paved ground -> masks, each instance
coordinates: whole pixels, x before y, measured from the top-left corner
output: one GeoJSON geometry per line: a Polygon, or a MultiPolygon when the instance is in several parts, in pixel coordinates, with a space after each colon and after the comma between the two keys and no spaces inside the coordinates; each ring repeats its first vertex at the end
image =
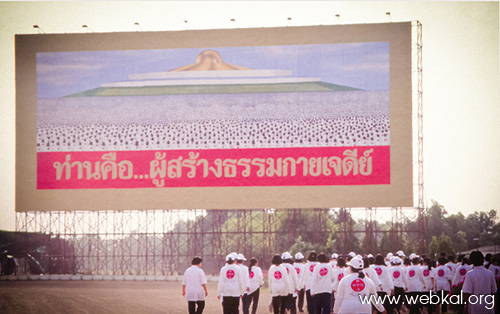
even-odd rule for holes
{"type": "MultiPolygon", "coordinates": [[[[0,286],[0,313],[17,314],[41,313],[40,314],[76,313],[109,314],[107,313],[126,314],[187,313],[187,303],[181,295],[181,282],[175,282],[91,281],[1,281],[0,286]]],[[[204,314],[222,314],[221,305],[216,296],[216,283],[210,282],[208,285],[209,293],[204,314]]],[[[268,308],[271,298],[269,292],[262,291],[260,299],[258,313],[269,313],[268,308]]]]}

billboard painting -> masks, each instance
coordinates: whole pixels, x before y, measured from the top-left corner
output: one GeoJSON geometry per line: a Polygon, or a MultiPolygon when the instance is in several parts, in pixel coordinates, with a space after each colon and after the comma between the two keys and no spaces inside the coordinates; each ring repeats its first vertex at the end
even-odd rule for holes
{"type": "Polygon", "coordinates": [[[213,186],[334,185],[390,184],[389,61],[389,46],[387,42],[346,44],[153,50],[137,51],[54,52],[37,54],[37,133],[38,189],[125,188],[213,186]],[[78,92],[81,85],[98,86],[78,92]],[[148,72],[153,69],[169,69],[164,71],[148,72]]]}
{"type": "Polygon", "coordinates": [[[411,93],[411,23],[391,23],[387,24],[255,29],[183,31],[177,32],[25,35],[16,36],[17,137],[16,172],[16,211],[59,210],[190,208],[345,207],[412,206],[411,93]]]}

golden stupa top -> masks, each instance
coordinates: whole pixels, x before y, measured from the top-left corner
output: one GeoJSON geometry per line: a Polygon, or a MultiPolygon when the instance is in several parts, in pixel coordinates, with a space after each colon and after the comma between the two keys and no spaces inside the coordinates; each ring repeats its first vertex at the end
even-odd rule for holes
{"type": "Polygon", "coordinates": [[[243,70],[252,70],[248,68],[223,62],[221,55],[216,51],[211,49],[207,49],[200,53],[197,57],[195,63],[183,66],[169,71],[169,72],[192,71],[220,71],[243,70]]]}

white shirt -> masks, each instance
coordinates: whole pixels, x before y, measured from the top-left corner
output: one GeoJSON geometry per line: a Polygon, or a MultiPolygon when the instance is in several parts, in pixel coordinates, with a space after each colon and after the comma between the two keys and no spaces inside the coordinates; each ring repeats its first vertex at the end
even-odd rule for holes
{"type": "Polygon", "coordinates": [[[313,283],[311,277],[312,279],[312,274],[315,267],[318,263],[319,262],[310,262],[308,261],[305,265],[305,269],[303,279],[302,277],[302,282],[301,286],[305,286],[305,290],[310,290],[313,283]]]}
{"type": "MultiPolygon", "coordinates": [[[[477,296],[487,296],[496,293],[497,289],[495,278],[492,272],[482,266],[476,266],[475,268],[467,273],[462,289],[463,293],[473,294],[477,296]]],[[[485,307],[492,307],[491,304],[487,304],[486,301],[493,303],[492,301],[487,301],[494,299],[490,297],[487,299],[483,297],[482,299],[477,298],[478,302],[475,304],[470,303],[469,305],[470,313],[494,313],[494,308],[490,309],[485,307]]]]}
{"type": "Polygon", "coordinates": [[[263,274],[261,268],[257,266],[252,266],[252,267],[249,274],[250,284],[250,290],[249,292],[250,294],[254,292],[261,287],[264,283],[263,278],[263,274]]]}
{"type": "Polygon", "coordinates": [[[437,267],[435,271],[435,281],[436,291],[444,290],[445,291],[450,291],[451,286],[450,285],[449,281],[453,280],[452,279],[452,274],[450,270],[447,266],[443,265],[438,267],[437,267]]]}
{"type": "Polygon", "coordinates": [[[455,285],[462,283],[465,279],[467,272],[471,270],[472,268],[472,266],[468,265],[459,265],[455,270],[455,274],[452,281],[452,284],[455,285]]]}
{"type": "Polygon", "coordinates": [[[435,269],[431,267],[430,271],[428,265],[424,265],[423,267],[422,265],[422,273],[424,280],[424,287],[425,291],[427,291],[434,290],[433,281],[433,280],[435,277],[435,269]]]}
{"type": "Polygon", "coordinates": [[[294,265],[297,275],[297,278],[299,286],[298,289],[299,291],[303,289],[305,287],[302,285],[302,281],[305,269],[305,265],[302,263],[296,263],[292,264],[294,265]]]}
{"type": "Polygon", "coordinates": [[[375,285],[377,292],[380,288],[380,284],[381,285],[378,275],[373,268],[367,267],[369,268],[364,268],[363,270],[367,277],[371,279],[375,285]]]}
{"type": "Polygon", "coordinates": [[[344,277],[344,267],[340,268],[338,268],[334,269],[334,281],[332,285],[332,291],[336,292],[336,291],[338,288],[339,283],[344,277]]]}
{"type": "Polygon", "coordinates": [[[221,268],[219,279],[217,292],[217,296],[223,296],[238,297],[244,294],[245,288],[245,278],[242,276],[241,269],[238,265],[234,264],[227,264],[221,268]]]}
{"type": "Polygon", "coordinates": [[[488,269],[490,271],[493,273],[497,281],[498,280],[500,279],[500,266],[496,266],[492,264],[491,264],[488,269]]]}
{"type": "Polygon", "coordinates": [[[332,293],[332,285],[335,279],[334,275],[334,271],[332,267],[329,263],[319,263],[314,269],[312,276],[314,283],[311,288],[311,295],[323,293],[332,293]]]}
{"type": "Polygon", "coordinates": [[[244,279],[245,285],[244,293],[247,295],[250,284],[249,273],[248,268],[246,265],[240,264],[238,265],[240,269],[241,275],[244,279]]]}
{"type": "Polygon", "coordinates": [[[406,275],[407,291],[410,292],[420,292],[424,291],[424,286],[425,284],[422,269],[419,265],[412,265],[406,269],[406,272],[405,277],[406,275]]]}
{"type": "MultiPolygon", "coordinates": [[[[336,295],[334,309],[334,313],[342,314],[345,313],[372,314],[370,303],[363,304],[360,299],[360,296],[367,298],[371,295],[376,295],[376,290],[372,280],[366,277],[361,279],[357,273],[353,273],[343,278],[340,282],[336,295]]],[[[371,303],[376,307],[378,311],[383,312],[384,308],[381,304],[371,303]]]]}
{"type": "Polygon", "coordinates": [[[185,271],[182,283],[182,285],[186,286],[186,293],[185,297],[187,301],[205,301],[205,293],[202,285],[207,283],[204,271],[200,267],[193,265],[185,271]]]}
{"type": "Polygon", "coordinates": [[[391,267],[390,271],[391,277],[393,281],[395,287],[397,287],[405,289],[406,288],[405,279],[405,271],[403,267],[398,265],[391,267]]]}
{"type": "Polygon", "coordinates": [[[273,297],[278,296],[287,296],[289,293],[288,278],[288,274],[287,270],[284,266],[280,265],[272,265],[269,270],[268,275],[268,283],[270,292],[273,297]]]}
{"type": "Polygon", "coordinates": [[[381,283],[382,287],[382,291],[387,292],[385,293],[390,294],[391,290],[394,290],[394,284],[391,277],[393,275],[389,273],[389,269],[384,265],[372,265],[374,270],[377,274],[381,283]]]}
{"type": "Polygon", "coordinates": [[[288,278],[289,294],[293,294],[299,285],[299,283],[297,279],[297,274],[293,265],[288,263],[282,263],[281,265],[285,267],[287,270],[288,278]]]}

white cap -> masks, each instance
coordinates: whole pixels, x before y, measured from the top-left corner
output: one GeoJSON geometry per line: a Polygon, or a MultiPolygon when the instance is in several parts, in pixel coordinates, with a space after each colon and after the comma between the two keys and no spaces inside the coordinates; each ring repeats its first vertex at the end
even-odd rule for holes
{"type": "Polygon", "coordinates": [[[403,251],[401,250],[400,250],[395,254],[398,255],[400,257],[404,257],[405,255],[403,251]]]}
{"type": "Polygon", "coordinates": [[[304,258],[303,254],[299,252],[300,253],[295,254],[295,259],[299,260],[300,259],[304,259],[304,258]]]}
{"type": "Polygon", "coordinates": [[[386,258],[390,260],[391,257],[393,257],[393,253],[389,252],[386,256],[386,258]]]}
{"type": "Polygon", "coordinates": [[[391,263],[397,264],[395,265],[400,264],[402,263],[402,262],[401,258],[400,258],[396,256],[397,257],[393,257],[393,262],[391,263]]]}
{"type": "Polygon", "coordinates": [[[281,257],[283,261],[284,260],[287,260],[292,259],[292,255],[288,252],[284,252],[281,257]]]}
{"type": "Polygon", "coordinates": [[[348,255],[353,258],[356,257],[356,253],[352,252],[351,251],[348,255]]]}
{"type": "Polygon", "coordinates": [[[338,254],[337,253],[333,253],[331,257],[333,259],[338,259],[338,254]]]}
{"type": "Polygon", "coordinates": [[[226,257],[226,261],[233,260],[237,260],[238,256],[237,254],[233,252],[233,253],[228,254],[226,257]]]}
{"type": "Polygon", "coordinates": [[[362,259],[358,257],[354,257],[350,262],[350,266],[356,269],[360,269],[364,268],[364,263],[362,259]]]}
{"type": "Polygon", "coordinates": [[[245,261],[246,259],[243,254],[239,253],[241,254],[237,254],[237,260],[241,260],[245,261]]]}
{"type": "Polygon", "coordinates": [[[412,260],[416,257],[418,256],[414,253],[411,253],[409,257],[410,260],[412,260]]]}
{"type": "Polygon", "coordinates": [[[375,257],[371,254],[368,254],[367,256],[368,258],[372,258],[375,257]]]}

